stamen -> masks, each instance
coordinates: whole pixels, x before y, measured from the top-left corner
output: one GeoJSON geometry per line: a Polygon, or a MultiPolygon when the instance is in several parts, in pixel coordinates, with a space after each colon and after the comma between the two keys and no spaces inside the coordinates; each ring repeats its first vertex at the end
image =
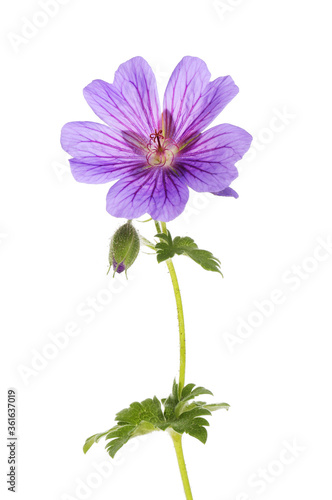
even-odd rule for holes
{"type": "Polygon", "coordinates": [[[148,152],[146,157],[148,165],[152,167],[163,167],[172,168],[172,166],[175,156],[179,151],[179,147],[173,140],[169,138],[165,139],[163,135],[162,130],[155,129],[154,133],[150,134],[150,141],[147,145],[147,152],[148,152]]]}

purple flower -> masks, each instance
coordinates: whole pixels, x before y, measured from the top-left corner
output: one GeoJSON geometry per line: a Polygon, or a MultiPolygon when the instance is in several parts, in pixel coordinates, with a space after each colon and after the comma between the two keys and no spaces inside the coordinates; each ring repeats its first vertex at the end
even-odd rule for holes
{"type": "Polygon", "coordinates": [[[88,183],[105,183],[118,180],[110,189],[107,196],[107,211],[113,216],[131,219],[138,218],[147,212],[153,219],[167,222],[178,216],[184,209],[189,197],[189,188],[199,192],[210,192],[217,195],[238,197],[229,185],[239,175],[235,165],[249,148],[252,138],[244,129],[228,124],[218,125],[203,132],[239,91],[230,76],[220,77],[210,83],[210,72],[202,59],[187,56],[183,58],[172,73],[165,92],[162,114],[160,108],[156,80],[151,68],[143,58],[136,57],[122,64],[116,72],[113,85],[101,80],[95,80],[84,89],[84,96],[94,112],[107,125],[91,122],[70,122],[62,128],[61,142],[63,149],[73,157],[70,161],[72,174],[77,181],[88,183]]]}

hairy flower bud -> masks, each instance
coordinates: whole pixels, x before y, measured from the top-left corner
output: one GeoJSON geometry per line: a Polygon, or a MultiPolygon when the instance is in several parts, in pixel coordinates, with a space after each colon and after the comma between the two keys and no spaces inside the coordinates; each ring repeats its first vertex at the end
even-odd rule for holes
{"type": "Polygon", "coordinates": [[[113,267],[114,272],[113,276],[118,273],[126,272],[129,267],[133,264],[137,257],[140,249],[140,239],[138,233],[129,219],[128,222],[121,226],[114,234],[111,241],[109,255],[109,260],[110,268],[113,267]]]}

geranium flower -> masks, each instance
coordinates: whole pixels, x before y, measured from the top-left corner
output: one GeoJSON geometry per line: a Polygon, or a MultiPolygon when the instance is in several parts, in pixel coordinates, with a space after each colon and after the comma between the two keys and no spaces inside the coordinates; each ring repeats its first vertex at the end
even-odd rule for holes
{"type": "Polygon", "coordinates": [[[116,72],[113,85],[101,80],[95,80],[84,89],[84,97],[95,113],[107,125],[91,122],[70,122],[62,128],[61,142],[63,149],[73,157],[69,160],[73,176],[77,181],[87,183],[105,183],[117,180],[107,193],[107,211],[113,216],[131,219],[137,218],[147,213],[154,219],[167,222],[178,216],[184,209],[189,197],[189,188],[199,192],[208,192],[223,196],[238,196],[229,185],[239,175],[235,165],[249,148],[252,138],[244,129],[228,124],[218,125],[203,132],[238,92],[238,88],[230,76],[220,77],[210,83],[210,73],[204,61],[195,57],[184,57],[172,73],[165,92],[162,114],[160,108],[156,80],[152,69],[142,57],[135,57],[121,65],[116,72]]]}

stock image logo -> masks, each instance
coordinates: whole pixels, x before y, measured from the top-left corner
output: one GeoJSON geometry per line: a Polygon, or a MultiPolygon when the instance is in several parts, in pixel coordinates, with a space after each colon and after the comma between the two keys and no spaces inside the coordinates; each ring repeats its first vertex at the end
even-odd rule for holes
{"type": "Polygon", "coordinates": [[[39,8],[31,16],[27,17],[25,16],[21,17],[18,23],[19,27],[18,31],[12,31],[7,34],[7,38],[14,52],[17,53],[28,44],[32,39],[36,38],[43,29],[48,25],[50,21],[58,15],[61,10],[61,7],[67,5],[71,0],[39,0],[38,4],[39,8]]]}

